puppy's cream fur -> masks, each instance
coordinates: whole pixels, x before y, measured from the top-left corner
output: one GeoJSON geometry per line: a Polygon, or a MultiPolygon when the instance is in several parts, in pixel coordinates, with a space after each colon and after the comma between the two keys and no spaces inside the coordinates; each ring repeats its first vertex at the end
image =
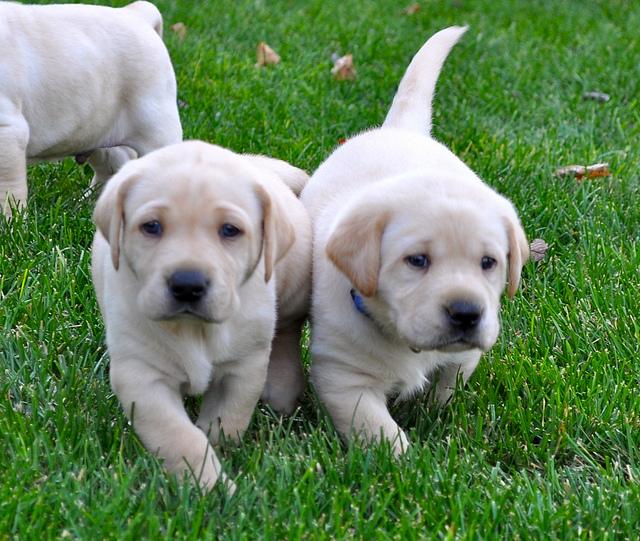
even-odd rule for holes
{"type": "Polygon", "coordinates": [[[416,55],[407,70],[383,126],[354,137],[336,150],[316,171],[300,196],[310,213],[314,230],[312,314],[312,381],[340,433],[346,437],[355,433],[371,441],[381,436],[391,441],[397,454],[407,448],[408,439],[389,414],[386,403],[391,394],[405,399],[428,388],[436,378],[435,396],[442,404],[449,399],[459,374],[466,382],[484,352],[496,342],[499,330],[499,301],[508,275],[508,295],[514,295],[529,246],[512,204],[486,185],[447,148],[430,137],[431,103],[438,74],[449,52],[467,28],[452,27],[435,34],[416,55]],[[474,308],[473,325],[465,329],[459,326],[470,306],[474,308]],[[365,313],[358,312],[349,290],[360,296],[365,313]]]}
{"type": "Polygon", "coordinates": [[[92,262],[93,280],[106,327],[112,387],[146,448],[162,457],[168,470],[178,474],[190,471],[204,488],[211,488],[220,475],[220,464],[211,446],[219,441],[221,430],[230,438],[238,439],[246,429],[265,384],[276,320],[276,302],[278,298],[279,327],[285,331],[276,338],[271,361],[276,375],[266,394],[276,407],[292,408],[303,383],[298,348],[301,321],[308,310],[311,228],[307,213],[288,185],[298,190],[307,178],[305,173],[283,162],[262,157],[244,156],[203,142],[187,142],[163,148],[126,164],[109,182],[98,200],[94,215],[98,229],[94,238],[92,262]],[[195,302],[179,302],[170,290],[171,277],[180,271],[199,272],[208,280],[207,292],[195,302]],[[184,395],[204,395],[196,425],[190,421],[182,402],[184,395]],[[223,225],[231,224],[241,232],[234,237],[224,237],[223,225]],[[158,222],[160,234],[150,234],[144,227],[158,222]]]}
{"type": "Polygon", "coordinates": [[[176,82],[169,55],[161,39],[162,17],[153,4],[141,1],[119,8],[75,4],[61,5],[25,5],[0,1],[0,168],[0,205],[8,214],[11,201],[21,207],[27,200],[26,168],[28,163],[76,155],[89,161],[95,171],[94,184],[103,183],[129,159],[181,140],[182,134],[176,100],[176,82]]]}

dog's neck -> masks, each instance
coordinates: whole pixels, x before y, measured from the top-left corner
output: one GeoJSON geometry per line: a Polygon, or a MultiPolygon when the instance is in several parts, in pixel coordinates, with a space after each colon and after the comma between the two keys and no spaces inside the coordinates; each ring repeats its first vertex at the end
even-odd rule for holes
{"type": "MultiPolygon", "coordinates": [[[[356,289],[352,288],[350,291],[350,295],[352,299],[354,306],[358,312],[364,316],[368,319],[384,334],[385,332],[383,326],[376,321],[370,312],[366,307],[364,303],[364,299],[362,297],[356,289]]],[[[417,354],[422,351],[413,347],[409,346],[410,350],[417,354]]]]}
{"type": "Polygon", "coordinates": [[[350,291],[350,295],[352,299],[354,305],[357,311],[375,323],[375,321],[368,310],[367,310],[362,297],[353,287],[350,291]]]}

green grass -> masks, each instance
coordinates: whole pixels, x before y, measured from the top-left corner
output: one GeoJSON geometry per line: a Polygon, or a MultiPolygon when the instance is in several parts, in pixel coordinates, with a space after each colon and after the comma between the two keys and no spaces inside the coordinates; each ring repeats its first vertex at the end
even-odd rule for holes
{"type": "Polygon", "coordinates": [[[0,228],[0,539],[196,539],[221,537],[231,539],[563,539],[636,539],[640,530],[640,248],[640,76],[640,4],[626,1],[422,0],[422,11],[409,17],[398,0],[239,0],[235,2],[157,2],[165,16],[166,40],[176,67],[185,137],[205,139],[236,150],[277,156],[312,171],[343,138],[382,121],[407,62],[429,35],[446,25],[468,23],[470,30],[445,64],[434,109],[435,133],[488,182],[514,201],[530,238],[542,237],[551,245],[546,261],[525,268],[522,291],[503,307],[503,333],[470,382],[447,409],[438,412],[417,401],[394,410],[414,444],[405,457],[394,461],[385,446],[363,449],[344,447],[313,395],[293,418],[281,420],[260,406],[241,446],[221,449],[225,467],[239,487],[231,499],[219,488],[206,496],[166,475],[137,439],[109,388],[104,333],[89,275],[92,200],[81,199],[92,174],[71,161],[30,167],[29,215],[0,228]],[[552,175],[558,165],[609,161],[613,176],[579,183],[552,175]],[[353,52],[359,77],[353,82],[335,83],[329,73],[333,53],[353,52]],[[255,45],[264,39],[282,55],[282,63],[271,69],[255,70],[255,45]],[[604,104],[581,100],[583,91],[606,91],[612,99],[604,104]],[[183,43],[167,27],[179,20],[189,27],[183,43]]]}

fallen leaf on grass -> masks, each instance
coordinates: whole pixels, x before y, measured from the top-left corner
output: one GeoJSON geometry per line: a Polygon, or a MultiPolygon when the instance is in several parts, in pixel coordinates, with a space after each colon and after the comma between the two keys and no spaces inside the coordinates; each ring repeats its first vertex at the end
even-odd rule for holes
{"type": "Polygon", "coordinates": [[[534,239],[530,244],[530,256],[533,261],[538,262],[545,258],[548,248],[548,244],[542,239],[534,239]]]}
{"type": "Polygon", "coordinates": [[[586,178],[593,178],[610,176],[611,174],[608,163],[599,163],[588,166],[574,165],[563,167],[556,170],[555,174],[562,177],[567,176],[571,176],[579,180],[586,178]]]}
{"type": "Polygon", "coordinates": [[[609,101],[610,97],[609,95],[601,92],[591,91],[589,92],[585,92],[582,96],[583,100],[592,100],[604,103],[605,102],[609,101]]]}
{"type": "Polygon", "coordinates": [[[404,9],[404,13],[408,15],[412,15],[418,12],[421,8],[420,4],[417,3],[413,3],[404,9]]]}
{"type": "Polygon", "coordinates": [[[353,62],[353,58],[352,54],[348,54],[335,60],[335,62],[331,72],[333,76],[336,80],[354,80],[356,77],[356,71],[353,62]]]}
{"type": "Polygon", "coordinates": [[[173,24],[170,26],[170,30],[174,32],[177,36],[180,41],[182,41],[186,38],[187,28],[185,24],[181,22],[176,22],[178,23],[173,24]]]}
{"type": "Polygon", "coordinates": [[[256,54],[257,58],[257,62],[254,67],[262,67],[268,65],[274,65],[279,63],[281,58],[271,47],[264,42],[260,42],[257,47],[256,54]]]}

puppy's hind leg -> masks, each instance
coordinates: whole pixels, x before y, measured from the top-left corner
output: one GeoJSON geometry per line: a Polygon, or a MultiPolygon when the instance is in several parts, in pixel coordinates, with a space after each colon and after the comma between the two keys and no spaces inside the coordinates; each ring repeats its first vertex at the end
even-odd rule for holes
{"type": "Polygon", "coordinates": [[[305,387],[305,380],[301,362],[301,336],[303,321],[299,321],[281,329],[277,329],[272,348],[269,365],[267,380],[262,396],[262,400],[269,404],[275,410],[284,414],[292,414],[305,387]]]}
{"type": "Polygon", "coordinates": [[[0,208],[7,216],[11,216],[11,208],[13,204],[17,208],[23,207],[26,203],[28,190],[26,176],[26,152],[29,136],[29,131],[27,123],[22,117],[14,116],[7,118],[2,115],[0,110],[0,208]]]}
{"type": "Polygon", "coordinates": [[[182,141],[182,130],[179,115],[175,101],[161,106],[154,106],[151,111],[147,104],[141,104],[133,128],[134,135],[126,140],[126,145],[134,149],[139,158],[152,151],[169,145],[178,143],[182,141]]]}
{"type": "Polygon", "coordinates": [[[94,171],[94,176],[91,183],[91,188],[98,188],[105,184],[125,163],[138,157],[132,148],[121,146],[108,148],[100,148],[95,150],[88,156],[87,161],[94,171]]]}

